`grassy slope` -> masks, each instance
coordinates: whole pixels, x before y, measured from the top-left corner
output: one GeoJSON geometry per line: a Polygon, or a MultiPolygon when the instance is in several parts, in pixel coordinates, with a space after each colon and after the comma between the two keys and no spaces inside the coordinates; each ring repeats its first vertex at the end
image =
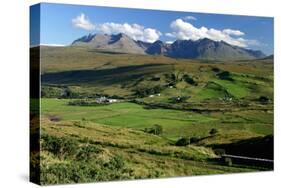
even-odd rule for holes
{"type": "Polygon", "coordinates": [[[166,85],[167,81],[164,75],[173,73],[177,74],[186,73],[192,77],[198,84],[198,86],[192,86],[182,81],[179,82],[174,90],[164,89],[163,96],[160,100],[170,97],[177,94],[191,96],[190,101],[197,102],[224,96],[222,92],[205,86],[210,82],[214,82],[220,85],[224,88],[234,97],[239,99],[245,97],[251,99],[255,99],[261,95],[265,95],[272,99],[273,97],[273,65],[271,60],[261,60],[254,62],[232,62],[206,63],[194,60],[175,59],[159,56],[138,55],[126,54],[112,54],[100,51],[94,51],[86,48],[69,47],[65,48],[43,47],[42,50],[41,62],[43,84],[60,84],[72,86],[75,91],[87,93],[102,93],[112,95],[116,94],[120,96],[129,96],[133,94],[133,90],[139,87],[146,87],[156,85],[166,85]],[[230,71],[234,81],[221,80],[217,78],[216,74],[212,68],[217,68],[222,71],[230,71]],[[161,79],[156,82],[149,79],[157,74],[161,79]]]}
{"type": "Polygon", "coordinates": [[[149,87],[168,84],[165,74],[188,74],[199,84],[195,86],[180,80],[174,88],[165,87],[161,92],[161,96],[140,98],[140,100],[147,103],[171,104],[170,98],[176,96],[189,96],[190,98],[182,104],[172,104],[176,107],[184,105],[186,108],[215,109],[214,111],[198,112],[191,112],[169,109],[146,109],[137,104],[125,102],[105,106],[93,107],[75,107],[67,105],[69,99],[42,99],[43,127],[43,133],[50,135],[79,141],[79,150],[89,144],[102,149],[101,153],[96,154],[93,158],[101,159],[101,164],[94,161],[84,163],[76,160],[73,156],[61,158],[46,150],[42,152],[42,165],[45,172],[52,175],[46,177],[46,183],[61,183],[97,181],[119,179],[175,176],[246,171],[250,170],[212,164],[205,159],[215,157],[208,148],[192,146],[185,148],[171,146],[170,143],[181,137],[207,137],[211,128],[219,129],[219,134],[205,139],[199,144],[203,146],[215,144],[223,144],[265,135],[273,134],[273,103],[265,105],[255,101],[261,96],[266,96],[273,102],[273,64],[271,60],[265,60],[234,62],[202,62],[194,60],[172,59],[166,57],[122,54],[114,54],[82,48],[66,48],[42,47],[41,61],[43,86],[49,85],[58,92],[64,91],[61,86],[66,86],[77,93],[88,94],[99,93],[97,94],[117,95],[123,97],[134,97],[134,89],[141,87],[149,87]],[[108,161],[114,161],[113,157],[121,155],[124,159],[125,165],[123,170],[110,172],[110,169],[104,168],[108,161]],[[164,129],[163,138],[146,134],[141,131],[146,127],[150,127],[155,124],[160,124],[164,129]],[[233,81],[219,79],[214,68],[224,71],[230,71],[233,81]],[[94,168],[98,167],[97,172],[102,168],[100,176],[90,176],[87,166],[94,168]],[[235,102],[220,101],[227,94],[234,98],[235,102]],[[63,120],[51,123],[48,119],[52,116],[57,116],[63,120]],[[161,78],[158,82],[151,80],[155,75],[161,78]],[[62,166],[74,163],[73,168],[62,166]],[[82,173],[89,176],[77,179],[82,173]],[[184,159],[178,155],[182,153],[188,157],[184,159]],[[80,174],[74,174],[79,169],[83,169],[80,174]],[[72,177],[66,177],[65,173],[70,173],[72,177]],[[63,173],[60,175],[56,174],[56,170],[63,173]],[[84,140],[85,136],[92,141],[84,140]]]}
{"type": "MultiPolygon", "coordinates": [[[[78,155],[72,154],[65,155],[60,157],[52,153],[51,150],[43,149],[41,155],[41,165],[43,170],[41,176],[43,184],[71,183],[76,182],[103,181],[108,179],[131,179],[163,177],[195,175],[253,171],[251,169],[222,166],[208,160],[217,157],[210,149],[196,146],[182,147],[177,147],[173,146],[165,139],[161,137],[148,134],[133,129],[121,128],[112,128],[98,124],[85,121],[79,123],[74,121],[51,122],[44,118],[41,130],[43,135],[47,134],[52,137],[62,138],[75,141],[79,143],[75,150],[78,151],[86,147],[96,148],[94,152],[88,153],[91,157],[85,163],[86,157],[79,159],[78,155]],[[124,161],[114,176],[109,172],[117,169],[110,169],[113,161],[117,155],[124,161]],[[91,169],[87,169],[93,165],[97,173],[91,173],[91,169]],[[103,165],[102,169],[96,169],[98,165],[103,165]],[[77,172],[70,172],[76,167],[77,172]],[[80,168],[85,164],[88,166],[80,168]],[[71,166],[67,167],[69,163],[71,166]]],[[[41,144],[44,145],[46,140],[42,139],[41,144]]]]}

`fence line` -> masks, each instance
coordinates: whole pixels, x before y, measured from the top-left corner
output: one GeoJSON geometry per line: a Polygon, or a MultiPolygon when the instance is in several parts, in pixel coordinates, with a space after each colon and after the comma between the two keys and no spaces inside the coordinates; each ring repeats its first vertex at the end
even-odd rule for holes
{"type": "Polygon", "coordinates": [[[265,159],[259,158],[255,158],[242,156],[231,155],[225,154],[223,155],[222,156],[222,157],[226,157],[240,159],[253,160],[257,161],[261,161],[273,163],[274,161],[275,160],[265,159]]]}

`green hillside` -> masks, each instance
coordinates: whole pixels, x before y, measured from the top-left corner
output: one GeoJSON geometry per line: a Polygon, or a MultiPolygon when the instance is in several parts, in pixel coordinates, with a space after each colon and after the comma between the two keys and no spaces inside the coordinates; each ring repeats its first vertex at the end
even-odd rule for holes
{"type": "Polygon", "coordinates": [[[82,182],[129,179],[152,178],[193,175],[244,172],[254,171],[253,170],[236,166],[231,167],[223,165],[211,160],[217,158],[212,150],[207,148],[198,146],[178,147],[174,146],[167,140],[163,138],[132,129],[122,128],[113,128],[86,121],[81,122],[73,121],[63,121],[55,123],[44,118],[41,130],[41,166],[42,170],[41,175],[41,182],[44,184],[50,184],[82,182]]]}
{"type": "MultiPolygon", "coordinates": [[[[271,145],[267,138],[271,138],[273,134],[273,59],[268,58],[256,60],[242,61],[222,61],[175,59],[159,56],[128,54],[90,49],[86,47],[41,47],[41,116],[41,151],[42,182],[51,183],[63,183],[145,178],[240,172],[264,170],[273,170],[269,167],[249,164],[238,164],[222,161],[216,149],[223,149],[232,154],[239,154],[238,146],[243,146],[247,150],[256,149],[259,145],[266,146],[271,145]]],[[[250,157],[254,157],[258,153],[252,152],[250,157]]],[[[260,156],[273,156],[269,154],[260,156]]]]}

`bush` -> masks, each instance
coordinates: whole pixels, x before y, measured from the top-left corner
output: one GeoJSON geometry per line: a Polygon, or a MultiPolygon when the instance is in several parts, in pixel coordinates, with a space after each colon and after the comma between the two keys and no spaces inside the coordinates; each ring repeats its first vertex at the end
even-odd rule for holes
{"type": "Polygon", "coordinates": [[[118,155],[109,157],[105,159],[97,157],[102,150],[100,147],[91,144],[90,140],[86,138],[80,141],[63,137],[61,138],[44,134],[41,136],[42,142],[42,149],[53,153],[57,157],[61,159],[61,157],[72,157],[65,160],[55,160],[50,162],[44,158],[41,159],[40,168],[40,179],[41,183],[46,184],[58,184],[83,182],[102,181],[115,180],[122,179],[126,179],[130,178],[129,172],[133,171],[126,167],[125,160],[122,156],[118,155]]]}
{"type": "Polygon", "coordinates": [[[182,81],[182,73],[180,72],[172,72],[174,73],[166,74],[165,75],[166,79],[170,86],[174,86],[175,85],[179,82],[182,81]]]}
{"type": "Polygon", "coordinates": [[[63,98],[77,98],[82,97],[78,94],[80,93],[77,93],[72,90],[68,87],[64,90],[64,91],[62,95],[63,98]]]}
{"type": "Polygon", "coordinates": [[[151,80],[152,81],[160,81],[161,77],[160,79],[160,76],[156,75],[152,77],[151,80]]]}
{"type": "Polygon", "coordinates": [[[232,166],[232,159],[227,157],[224,159],[226,165],[231,166],[232,166]]]}
{"type": "Polygon", "coordinates": [[[218,133],[218,130],[214,128],[212,128],[209,133],[209,134],[213,136],[214,135],[218,133]]]}
{"type": "Polygon", "coordinates": [[[176,143],[175,145],[178,146],[186,146],[190,144],[190,139],[185,137],[184,138],[180,138],[176,143]]]}
{"type": "Polygon", "coordinates": [[[233,81],[233,80],[231,76],[230,72],[226,71],[224,71],[222,72],[217,74],[217,75],[220,79],[225,80],[233,81]]]}
{"type": "Polygon", "coordinates": [[[105,163],[101,160],[94,160],[90,162],[92,163],[81,161],[74,161],[70,163],[53,163],[47,165],[43,163],[41,169],[40,175],[40,179],[43,184],[57,184],[76,183],[80,183],[98,181],[118,180],[121,179],[129,179],[130,177],[129,173],[130,169],[125,168],[125,164],[122,158],[117,156],[112,158],[109,162],[105,163]]]}
{"type": "Polygon", "coordinates": [[[99,106],[107,104],[108,103],[98,103],[94,100],[84,99],[76,99],[78,100],[73,100],[68,103],[68,105],[75,106],[99,106]]]}
{"type": "Polygon", "coordinates": [[[265,96],[260,96],[258,100],[259,102],[264,103],[268,103],[269,102],[269,98],[265,96]]]}
{"type": "Polygon", "coordinates": [[[93,159],[93,156],[101,151],[102,150],[94,146],[90,145],[87,145],[85,146],[80,149],[79,150],[76,156],[76,159],[79,160],[89,161],[92,157],[93,159]]]}
{"type": "Polygon", "coordinates": [[[135,90],[135,95],[137,95],[139,97],[144,97],[155,94],[159,93],[164,89],[163,87],[158,85],[159,86],[151,87],[146,87],[148,88],[144,87],[138,88],[135,90]]]}
{"type": "Polygon", "coordinates": [[[200,137],[191,137],[190,140],[191,145],[193,143],[198,143],[196,142],[200,141],[200,137]]]}
{"type": "Polygon", "coordinates": [[[225,150],[223,149],[214,149],[214,153],[217,155],[221,155],[220,156],[225,154],[225,150]]]}
{"type": "Polygon", "coordinates": [[[197,84],[194,80],[193,78],[186,74],[183,76],[183,80],[188,83],[192,85],[195,85],[196,87],[197,84]]]}
{"type": "Polygon", "coordinates": [[[163,129],[161,125],[156,124],[151,128],[146,128],[145,127],[144,132],[156,135],[161,135],[163,133],[163,129]]]}
{"type": "Polygon", "coordinates": [[[41,93],[41,97],[50,98],[58,98],[62,96],[63,94],[63,89],[58,87],[46,86],[42,86],[41,93]]]}
{"type": "Polygon", "coordinates": [[[45,150],[46,150],[61,158],[75,154],[76,151],[78,147],[78,142],[72,139],[69,139],[62,137],[61,138],[53,136],[47,135],[42,135],[41,137],[43,140],[42,145],[42,149],[45,150]]]}
{"type": "Polygon", "coordinates": [[[122,156],[118,155],[116,156],[115,156],[108,162],[110,163],[106,163],[105,166],[111,169],[122,169],[125,165],[124,158],[122,156]]]}
{"type": "Polygon", "coordinates": [[[217,73],[220,72],[220,69],[216,67],[214,67],[213,66],[212,71],[217,73]]]}

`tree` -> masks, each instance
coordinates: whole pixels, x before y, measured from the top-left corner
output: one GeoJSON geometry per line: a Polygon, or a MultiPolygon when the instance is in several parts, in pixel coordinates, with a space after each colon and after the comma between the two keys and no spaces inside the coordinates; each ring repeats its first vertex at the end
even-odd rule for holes
{"type": "Polygon", "coordinates": [[[190,139],[186,137],[182,137],[184,138],[180,138],[175,144],[177,146],[186,146],[190,144],[190,139]]]}
{"type": "Polygon", "coordinates": [[[217,75],[220,79],[225,80],[233,81],[233,77],[232,79],[230,72],[226,71],[224,71],[222,72],[217,74],[217,75]]]}
{"type": "Polygon", "coordinates": [[[218,130],[214,128],[212,128],[209,133],[209,134],[213,136],[214,135],[218,133],[218,130]]]}
{"type": "Polygon", "coordinates": [[[163,129],[161,125],[156,124],[151,128],[146,128],[145,127],[144,132],[156,135],[161,135],[163,133],[163,129]]]}
{"type": "Polygon", "coordinates": [[[269,102],[269,98],[265,96],[260,96],[258,100],[260,101],[258,102],[264,103],[268,103],[269,102]]]}
{"type": "Polygon", "coordinates": [[[195,143],[199,141],[200,139],[200,137],[194,137],[196,136],[190,138],[190,143],[195,143]]]}
{"type": "Polygon", "coordinates": [[[183,76],[184,81],[192,85],[195,85],[196,87],[197,84],[193,78],[186,74],[183,76]]]}
{"type": "Polygon", "coordinates": [[[163,133],[163,129],[161,125],[155,124],[154,127],[155,131],[155,135],[161,135],[163,133]]]}

